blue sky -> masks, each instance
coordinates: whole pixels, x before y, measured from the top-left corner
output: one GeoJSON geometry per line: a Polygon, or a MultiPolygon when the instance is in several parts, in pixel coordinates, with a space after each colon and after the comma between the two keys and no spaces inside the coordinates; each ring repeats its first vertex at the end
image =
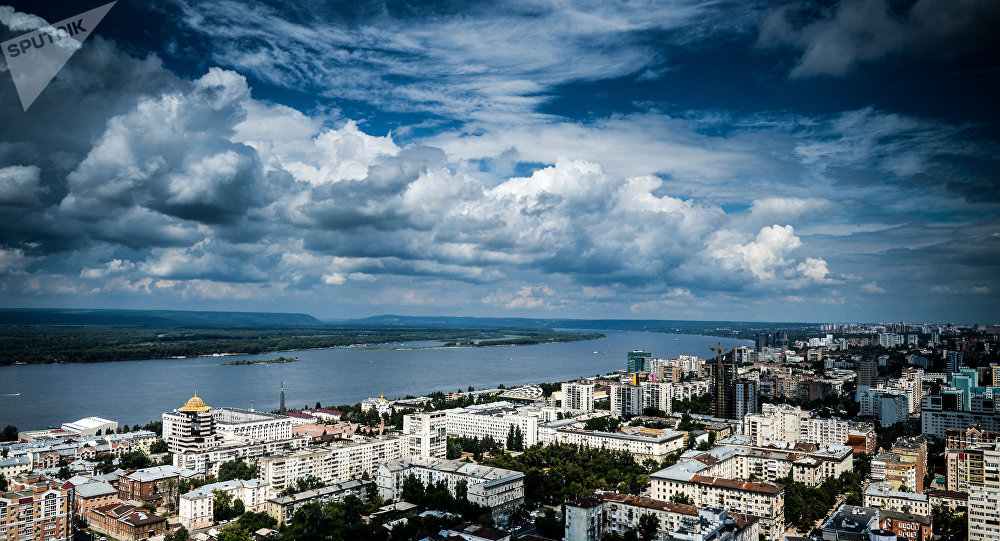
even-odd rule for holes
{"type": "MultiPolygon", "coordinates": [[[[0,302],[7,306],[154,308],[298,311],[332,319],[382,314],[828,321],[996,321],[1000,271],[997,40],[1000,6],[989,1],[691,2],[214,2],[121,0],[30,109],[22,112],[9,74],[0,74],[0,258],[0,302]]],[[[97,6],[102,2],[33,2],[0,7],[2,40],[97,6]]]]}

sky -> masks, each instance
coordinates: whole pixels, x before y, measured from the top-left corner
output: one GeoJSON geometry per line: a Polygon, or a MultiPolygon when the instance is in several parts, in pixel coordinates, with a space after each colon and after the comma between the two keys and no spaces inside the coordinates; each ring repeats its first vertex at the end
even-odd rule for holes
{"type": "MultiPolygon", "coordinates": [[[[305,312],[327,320],[386,314],[771,321],[882,321],[997,322],[1000,303],[1000,55],[1000,3],[987,0],[852,0],[784,3],[747,1],[411,2],[120,0],[26,112],[22,109],[6,62],[0,73],[0,306],[305,312]]],[[[22,2],[0,6],[0,42],[101,5],[103,1],[22,2]]]]}

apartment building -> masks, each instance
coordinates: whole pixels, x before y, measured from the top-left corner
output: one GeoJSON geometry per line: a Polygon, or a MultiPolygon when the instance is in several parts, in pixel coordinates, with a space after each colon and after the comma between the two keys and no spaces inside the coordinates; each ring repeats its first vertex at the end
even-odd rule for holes
{"type": "Polygon", "coordinates": [[[932,509],[928,495],[896,490],[891,483],[884,481],[877,481],[869,484],[864,493],[863,500],[864,505],[868,507],[912,513],[925,516],[930,516],[932,509]]]}
{"type": "Polygon", "coordinates": [[[625,384],[612,384],[609,391],[610,403],[610,409],[612,416],[620,418],[629,418],[634,416],[643,414],[643,388],[637,385],[625,384]]]}
{"type": "Polygon", "coordinates": [[[756,517],[730,513],[721,508],[703,508],[631,495],[605,492],[601,492],[566,503],[566,523],[564,540],[569,541],[599,541],[610,532],[621,534],[629,530],[638,530],[640,518],[647,515],[655,516],[658,524],[657,539],[681,539],[693,541],[758,541],[760,533],[759,521],[756,517]]]}
{"type": "Polygon", "coordinates": [[[575,428],[561,428],[556,430],[556,442],[561,443],[578,445],[591,448],[626,452],[632,455],[640,463],[648,458],[661,463],[670,454],[685,448],[685,433],[674,431],[656,431],[638,432],[634,434],[614,433],[586,430],[575,428]]]}
{"type": "Polygon", "coordinates": [[[368,501],[375,494],[375,483],[371,481],[359,480],[354,480],[341,483],[335,483],[319,488],[266,500],[266,512],[278,521],[279,525],[289,523],[292,519],[296,511],[304,505],[311,502],[323,503],[341,501],[348,496],[353,496],[363,501],[368,501]]]}
{"type": "Polygon", "coordinates": [[[924,489],[924,479],[926,474],[927,452],[927,441],[922,437],[917,436],[913,437],[902,437],[897,439],[892,446],[891,451],[899,456],[902,460],[913,464],[915,472],[915,485],[908,485],[914,491],[918,493],[923,493],[924,489]]]}
{"type": "Polygon", "coordinates": [[[739,512],[759,518],[761,523],[761,531],[768,539],[779,540],[784,531],[784,486],[770,481],[758,482],[746,482],[738,475],[739,461],[732,459],[744,451],[734,447],[724,446],[696,456],[650,475],[651,486],[650,491],[652,497],[659,500],[668,501],[675,495],[683,493],[690,497],[698,507],[718,507],[731,512],[739,512]]]}
{"type": "Polygon", "coordinates": [[[771,440],[784,441],[797,441],[822,445],[844,445],[848,438],[849,426],[847,422],[837,418],[813,418],[810,413],[796,406],[784,404],[762,404],[760,413],[744,416],[743,421],[743,434],[759,445],[771,440]]]}
{"type": "Polygon", "coordinates": [[[416,456],[412,456],[384,462],[379,466],[376,481],[380,496],[385,500],[400,500],[405,480],[412,475],[425,485],[434,484],[443,481],[452,495],[456,495],[456,489],[460,483],[464,482],[467,489],[467,497],[469,501],[489,508],[495,520],[508,514],[524,502],[524,474],[520,472],[445,459],[432,459],[416,456]]]}
{"type": "MultiPolygon", "coordinates": [[[[907,491],[916,491],[918,480],[917,465],[899,454],[891,451],[877,454],[872,460],[870,478],[875,481],[883,481],[891,484],[893,489],[907,491]]],[[[920,483],[922,488],[922,480],[920,483]]]]}
{"type": "Polygon", "coordinates": [[[734,436],[719,441],[719,445],[732,447],[739,450],[728,458],[735,463],[734,475],[739,478],[746,478],[753,474],[759,479],[773,481],[790,476],[794,481],[801,482],[809,486],[818,486],[829,478],[838,478],[842,473],[853,470],[853,449],[847,446],[831,445],[821,447],[810,443],[772,441],[762,445],[756,445],[746,437],[734,436]]]}
{"type": "Polygon", "coordinates": [[[190,530],[208,527],[214,524],[214,503],[217,491],[229,494],[234,503],[237,499],[242,501],[247,512],[261,512],[265,510],[265,505],[269,489],[268,485],[259,479],[233,480],[214,483],[203,486],[180,495],[178,510],[181,525],[190,530]]]}
{"type": "Polygon", "coordinates": [[[672,413],[672,409],[673,391],[671,383],[660,381],[648,381],[641,384],[643,399],[643,408],[653,408],[661,411],[668,415],[672,413]]]}
{"type": "Polygon", "coordinates": [[[310,443],[310,437],[305,435],[293,437],[291,440],[251,443],[230,442],[203,450],[174,454],[172,459],[174,466],[197,471],[204,475],[217,475],[222,464],[229,461],[240,460],[247,462],[255,462],[266,456],[284,451],[304,448],[310,443]]]}
{"type": "Polygon", "coordinates": [[[293,419],[289,417],[251,410],[227,407],[211,408],[210,413],[214,420],[217,432],[222,435],[225,441],[254,442],[271,442],[288,440],[292,438],[293,419]]]}
{"type": "Polygon", "coordinates": [[[404,415],[403,420],[403,433],[408,443],[407,454],[421,456],[429,458],[445,458],[447,450],[447,418],[445,412],[439,411],[437,412],[423,412],[404,415]]]}
{"type": "Polygon", "coordinates": [[[850,428],[849,427],[847,444],[852,447],[855,454],[863,454],[870,455],[875,452],[877,444],[877,436],[873,425],[865,423],[859,423],[850,428]]]}
{"type": "Polygon", "coordinates": [[[574,383],[563,383],[561,386],[562,400],[562,410],[590,412],[594,410],[594,384],[574,383]]]}
{"type": "Polygon", "coordinates": [[[502,401],[498,402],[445,410],[447,431],[448,435],[473,438],[482,438],[489,436],[495,441],[504,443],[512,427],[520,430],[523,435],[525,447],[529,447],[537,443],[539,417],[521,415],[511,403],[502,401]]]}
{"type": "Polygon", "coordinates": [[[275,491],[280,491],[299,478],[314,477],[326,483],[347,481],[361,478],[366,473],[371,476],[375,475],[380,463],[400,458],[408,451],[408,442],[406,438],[390,436],[364,441],[357,441],[321,447],[312,447],[282,452],[261,458],[258,463],[259,471],[258,476],[275,491]]]}
{"type": "Polygon", "coordinates": [[[1000,444],[995,444],[983,449],[983,477],[981,483],[970,483],[968,505],[968,524],[970,541],[980,541],[1000,539],[1000,521],[998,521],[998,509],[1000,509],[1000,444]]]}
{"type": "Polygon", "coordinates": [[[9,541],[70,541],[72,537],[72,514],[70,496],[71,490],[61,488],[62,483],[49,480],[40,475],[29,474],[9,479],[8,491],[0,493],[0,540],[9,541]]]}
{"type": "Polygon", "coordinates": [[[711,382],[707,380],[693,380],[685,382],[672,384],[673,400],[688,400],[708,394],[711,388],[711,382]]]}

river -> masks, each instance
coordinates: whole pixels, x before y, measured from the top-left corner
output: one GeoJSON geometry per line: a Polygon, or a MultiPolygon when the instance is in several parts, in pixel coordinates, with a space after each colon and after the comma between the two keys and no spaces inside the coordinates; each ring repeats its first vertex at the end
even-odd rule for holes
{"type": "MultiPolygon", "coordinates": [[[[604,339],[539,345],[468,348],[386,349],[339,348],[239,356],[109,362],[0,366],[0,427],[11,423],[23,431],[59,425],[93,415],[132,425],[160,419],[162,413],[181,406],[195,391],[211,406],[251,407],[267,411],[278,408],[280,383],[285,382],[286,408],[313,407],[318,400],[324,405],[351,404],[382,393],[391,398],[439,391],[450,392],[471,386],[484,388],[566,380],[625,368],[627,351],[644,348],[656,357],[672,358],[684,354],[712,357],[711,348],[721,341],[724,346],[753,345],[748,341],[713,337],[632,331],[596,331],[608,335],[604,339]],[[241,359],[268,359],[280,356],[300,358],[301,362],[222,367],[221,363],[241,359]]],[[[422,346],[428,343],[392,344],[392,346],[422,346]]]]}

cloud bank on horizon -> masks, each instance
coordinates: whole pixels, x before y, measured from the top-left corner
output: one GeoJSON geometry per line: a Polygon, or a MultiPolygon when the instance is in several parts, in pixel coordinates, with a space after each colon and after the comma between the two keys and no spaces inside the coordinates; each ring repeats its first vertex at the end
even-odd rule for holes
{"type": "MultiPolygon", "coordinates": [[[[990,53],[1000,12],[991,2],[845,0],[825,3],[645,2],[553,5],[528,2],[335,5],[318,10],[313,3],[174,2],[154,7],[120,3],[26,113],[21,111],[9,76],[0,84],[0,287],[5,305],[301,311],[324,317],[353,317],[382,313],[769,320],[995,320],[1000,285],[1000,200],[995,97],[1000,71],[990,53]]],[[[0,41],[87,8],[59,2],[44,7],[0,6],[0,41]]]]}

